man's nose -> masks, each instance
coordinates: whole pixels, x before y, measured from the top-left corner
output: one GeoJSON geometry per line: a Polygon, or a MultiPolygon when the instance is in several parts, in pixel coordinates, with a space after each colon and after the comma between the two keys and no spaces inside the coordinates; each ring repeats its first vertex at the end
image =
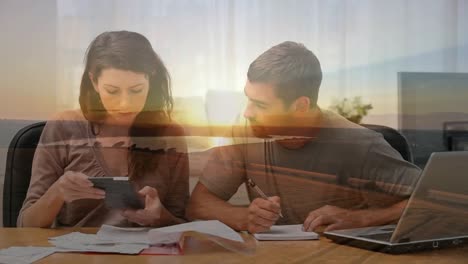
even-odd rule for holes
{"type": "Polygon", "coordinates": [[[244,118],[249,119],[255,118],[254,117],[255,115],[251,105],[252,104],[248,103],[244,111],[244,118]]]}

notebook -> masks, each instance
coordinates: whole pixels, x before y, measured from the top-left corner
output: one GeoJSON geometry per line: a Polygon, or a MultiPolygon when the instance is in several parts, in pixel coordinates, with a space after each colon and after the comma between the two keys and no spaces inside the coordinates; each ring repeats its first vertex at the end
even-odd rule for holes
{"type": "Polygon", "coordinates": [[[277,240],[275,241],[284,240],[315,240],[319,238],[319,234],[312,232],[308,232],[302,231],[302,224],[296,225],[278,225],[272,226],[270,230],[268,231],[254,234],[254,237],[258,240],[277,240]]]}

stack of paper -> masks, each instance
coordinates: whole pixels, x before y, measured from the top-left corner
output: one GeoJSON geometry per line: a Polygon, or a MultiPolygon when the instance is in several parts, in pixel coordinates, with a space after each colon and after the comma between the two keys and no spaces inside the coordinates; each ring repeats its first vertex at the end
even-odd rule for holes
{"type": "Polygon", "coordinates": [[[125,241],[126,243],[141,244],[147,244],[147,245],[151,244],[148,238],[148,233],[150,229],[148,228],[128,228],[118,227],[107,225],[102,225],[96,235],[99,240],[104,241],[113,241],[118,242],[125,241]]]}
{"type": "Polygon", "coordinates": [[[244,242],[241,236],[235,231],[219,221],[215,220],[209,221],[199,221],[159,228],[152,229],[146,228],[125,228],[103,225],[96,234],[86,234],[75,232],[61,236],[49,238],[49,242],[55,246],[59,252],[94,252],[107,253],[130,254],[162,254],[169,255],[180,254],[183,247],[183,233],[189,231],[193,231],[207,235],[206,237],[231,250],[232,246],[218,238],[226,240],[240,243],[244,242]]]}
{"type": "Polygon", "coordinates": [[[160,228],[151,229],[147,228],[123,228],[104,225],[101,227],[97,234],[86,234],[78,232],[73,232],[60,236],[49,238],[49,242],[55,247],[12,247],[0,250],[0,263],[31,263],[56,252],[90,252],[124,254],[144,254],[173,255],[181,253],[183,246],[184,231],[195,231],[204,235],[215,242],[228,249],[243,253],[242,250],[235,246],[243,245],[243,239],[239,234],[224,224],[216,220],[212,221],[200,221],[160,228]],[[234,246],[226,241],[234,242],[234,246]]]}
{"type": "Polygon", "coordinates": [[[176,254],[180,254],[183,247],[183,233],[190,231],[194,231],[205,235],[205,237],[212,240],[222,246],[233,251],[235,247],[227,241],[231,241],[235,243],[244,243],[242,237],[234,230],[217,220],[211,220],[209,221],[199,221],[159,228],[151,229],[120,228],[106,225],[103,225],[96,236],[102,241],[126,241],[126,243],[134,243],[150,245],[152,246],[141,253],[144,254],[166,254],[171,255],[176,254]]]}
{"type": "Polygon", "coordinates": [[[97,235],[93,234],[85,234],[77,232],[74,232],[61,236],[49,238],[49,242],[56,247],[56,252],[92,252],[107,253],[130,254],[138,254],[144,249],[150,246],[147,244],[128,243],[127,241],[123,240],[118,241],[114,240],[108,240],[100,239],[97,235]]]}
{"type": "Polygon", "coordinates": [[[302,230],[302,225],[284,225],[272,226],[270,230],[268,231],[254,234],[254,237],[258,240],[314,240],[319,238],[318,234],[311,232],[306,232],[302,230]]]}
{"type": "Polygon", "coordinates": [[[103,241],[124,241],[128,243],[146,245],[148,246],[139,254],[162,255],[177,255],[182,253],[182,246],[178,243],[170,243],[164,244],[158,243],[158,244],[149,242],[148,233],[150,229],[146,228],[124,228],[111,226],[107,225],[103,225],[100,229],[97,234],[97,238],[103,241]]]}
{"type": "Polygon", "coordinates": [[[149,239],[152,244],[160,244],[177,243],[179,240],[183,232],[192,231],[225,239],[237,242],[244,242],[241,236],[235,231],[226,225],[221,222],[217,220],[211,220],[207,221],[198,221],[165,227],[153,229],[149,230],[149,239]]]}
{"type": "Polygon", "coordinates": [[[0,263],[28,264],[39,260],[52,254],[56,251],[54,247],[11,247],[9,248],[0,250],[0,263]]]}

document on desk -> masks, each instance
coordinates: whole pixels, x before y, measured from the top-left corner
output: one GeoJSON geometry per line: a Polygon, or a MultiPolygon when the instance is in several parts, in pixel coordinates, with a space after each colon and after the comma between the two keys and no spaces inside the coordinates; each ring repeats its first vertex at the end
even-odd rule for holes
{"type": "Polygon", "coordinates": [[[146,244],[151,246],[143,251],[141,254],[155,254],[172,255],[182,253],[185,233],[190,231],[199,233],[203,237],[211,240],[229,250],[242,253],[244,251],[242,245],[244,241],[238,233],[226,225],[216,220],[198,221],[181,224],[165,227],[151,229],[125,228],[103,225],[96,235],[102,241],[125,241],[128,243],[133,243],[146,244]]]}
{"type": "Polygon", "coordinates": [[[49,243],[55,246],[56,252],[87,252],[106,253],[129,254],[139,254],[143,250],[149,247],[149,244],[139,243],[141,244],[134,243],[130,243],[124,240],[119,241],[107,239],[103,239],[94,234],[86,234],[77,232],[73,232],[68,234],[56,237],[49,238],[49,243]]]}
{"type": "Polygon", "coordinates": [[[126,243],[141,244],[147,244],[147,245],[151,244],[148,238],[148,233],[151,228],[130,228],[118,227],[107,225],[102,225],[96,235],[100,240],[105,241],[116,241],[114,242],[125,241],[126,243]]]}
{"type": "Polygon", "coordinates": [[[207,221],[197,221],[171,226],[149,230],[149,239],[152,244],[164,244],[177,243],[182,251],[183,247],[183,238],[185,232],[197,232],[194,234],[190,234],[190,236],[199,236],[210,240],[226,249],[236,253],[249,255],[253,253],[255,249],[244,243],[244,241],[238,233],[223,223],[217,220],[211,220],[207,221]]]}
{"type": "Polygon", "coordinates": [[[244,242],[241,236],[229,227],[215,219],[210,221],[199,221],[159,228],[150,229],[148,228],[125,228],[103,225],[96,234],[86,234],[77,232],[73,232],[65,235],[49,238],[49,242],[56,247],[56,252],[95,252],[106,253],[129,254],[142,254],[173,255],[182,253],[185,232],[194,231],[203,235],[209,239],[230,250],[238,251],[237,247],[226,241],[242,244],[244,242]]]}
{"type": "Polygon", "coordinates": [[[174,243],[178,242],[183,232],[194,231],[200,233],[217,237],[237,242],[244,242],[241,236],[235,231],[226,225],[217,220],[210,220],[206,221],[197,221],[165,227],[152,229],[149,232],[149,239],[152,244],[167,244],[174,243]]]}
{"type": "Polygon", "coordinates": [[[48,256],[55,252],[55,247],[9,247],[11,248],[1,249],[0,252],[0,264],[8,263],[23,264],[27,264],[32,263],[48,256]]]}
{"type": "Polygon", "coordinates": [[[98,241],[107,242],[112,241],[116,242],[123,241],[127,243],[132,243],[149,244],[153,245],[178,243],[184,232],[191,231],[214,236],[238,242],[244,242],[241,236],[235,231],[226,225],[217,220],[210,220],[208,221],[197,221],[181,224],[158,228],[148,229],[150,228],[125,228],[103,225],[100,229],[97,234],[98,241]]]}
{"type": "Polygon", "coordinates": [[[182,253],[181,244],[177,243],[171,244],[166,244],[150,245],[153,244],[149,241],[148,236],[149,228],[126,228],[118,227],[107,225],[103,225],[97,233],[97,237],[102,241],[124,241],[128,243],[147,245],[148,247],[143,250],[140,254],[145,255],[178,255],[182,253]]]}
{"type": "Polygon", "coordinates": [[[254,234],[254,237],[258,240],[270,240],[274,241],[287,240],[314,240],[319,238],[319,234],[312,232],[308,232],[302,231],[302,224],[296,225],[273,225],[269,231],[254,234]]]}

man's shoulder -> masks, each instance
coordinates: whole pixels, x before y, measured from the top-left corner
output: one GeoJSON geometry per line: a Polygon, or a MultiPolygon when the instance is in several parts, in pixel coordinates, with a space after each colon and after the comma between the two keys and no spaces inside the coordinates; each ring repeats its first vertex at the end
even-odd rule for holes
{"type": "Polygon", "coordinates": [[[337,114],[327,110],[322,110],[322,117],[321,136],[328,138],[346,139],[357,140],[370,140],[381,137],[381,135],[374,131],[360,125],[352,122],[341,116],[337,114]]]}

